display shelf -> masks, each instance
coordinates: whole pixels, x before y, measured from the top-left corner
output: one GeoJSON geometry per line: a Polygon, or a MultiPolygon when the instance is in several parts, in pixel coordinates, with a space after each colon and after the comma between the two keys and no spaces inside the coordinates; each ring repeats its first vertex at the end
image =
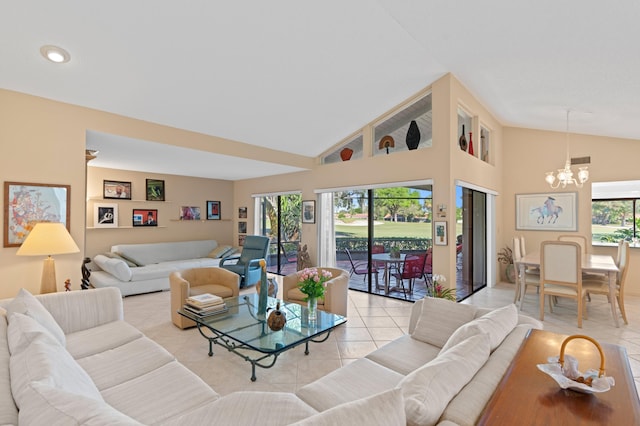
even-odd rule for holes
{"type": "Polygon", "coordinates": [[[144,229],[153,228],[168,228],[165,226],[119,226],[117,227],[88,227],[84,228],[87,230],[102,229],[108,230],[119,229],[131,229],[146,228],[144,229]]]}
{"type": "Polygon", "coordinates": [[[164,201],[147,200],[141,199],[129,199],[113,198],[93,197],[89,197],[88,200],[91,201],[117,202],[142,202],[147,203],[145,202],[154,203],[173,203],[173,201],[166,200],[164,201]]]}

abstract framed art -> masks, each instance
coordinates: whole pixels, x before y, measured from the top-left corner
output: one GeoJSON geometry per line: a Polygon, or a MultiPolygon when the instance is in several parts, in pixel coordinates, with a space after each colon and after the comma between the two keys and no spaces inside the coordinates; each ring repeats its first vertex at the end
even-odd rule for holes
{"type": "Polygon", "coordinates": [[[94,203],[94,228],[118,228],[118,203],[94,203]]]}
{"type": "Polygon", "coordinates": [[[307,200],[302,202],[302,223],[315,224],[315,200],[307,200]]]}
{"type": "Polygon", "coordinates": [[[20,246],[37,222],[62,222],[70,231],[70,185],[45,184],[14,182],[4,182],[4,247],[15,247],[20,246]]]}
{"type": "Polygon", "coordinates": [[[221,218],[221,205],[220,201],[207,201],[207,220],[220,220],[221,218]]]}
{"type": "Polygon", "coordinates": [[[165,201],[165,181],[156,179],[146,179],[146,201],[165,201]]]}

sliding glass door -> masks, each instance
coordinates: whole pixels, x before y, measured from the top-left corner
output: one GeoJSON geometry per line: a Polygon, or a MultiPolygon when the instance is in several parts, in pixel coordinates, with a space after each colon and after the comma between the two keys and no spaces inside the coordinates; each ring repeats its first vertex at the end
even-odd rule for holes
{"type": "Polygon", "coordinates": [[[456,186],[457,198],[456,221],[457,267],[457,298],[460,300],[485,287],[487,283],[487,194],[482,192],[460,186],[456,186]]]}
{"type": "Polygon", "coordinates": [[[267,270],[271,272],[285,275],[297,271],[297,253],[301,237],[301,207],[302,201],[300,193],[294,194],[270,195],[260,198],[260,213],[259,234],[270,237],[269,257],[267,261],[267,270]]]}

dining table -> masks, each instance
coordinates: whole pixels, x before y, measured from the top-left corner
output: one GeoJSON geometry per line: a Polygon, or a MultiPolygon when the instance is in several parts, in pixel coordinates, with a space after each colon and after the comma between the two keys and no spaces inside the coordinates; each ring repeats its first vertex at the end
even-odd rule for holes
{"type": "MultiPolygon", "coordinates": [[[[581,261],[581,266],[582,272],[586,272],[606,275],[608,279],[609,294],[613,296],[609,298],[610,302],[611,311],[615,326],[619,328],[619,323],[616,305],[617,301],[615,296],[616,292],[616,286],[617,274],[619,270],[612,256],[606,255],[587,254],[582,254],[581,261]]],[[[519,269],[519,276],[524,278],[526,268],[529,267],[533,268],[540,267],[541,252],[534,252],[528,253],[518,261],[514,262],[519,269]]],[[[516,291],[520,293],[520,301],[524,300],[523,299],[526,286],[520,283],[516,291]]]]}
{"type": "Polygon", "coordinates": [[[384,263],[384,287],[385,295],[389,295],[389,292],[393,290],[390,286],[390,274],[392,267],[398,268],[399,265],[403,263],[406,256],[406,254],[402,253],[397,257],[391,256],[391,253],[374,253],[371,258],[374,263],[384,263]]]}

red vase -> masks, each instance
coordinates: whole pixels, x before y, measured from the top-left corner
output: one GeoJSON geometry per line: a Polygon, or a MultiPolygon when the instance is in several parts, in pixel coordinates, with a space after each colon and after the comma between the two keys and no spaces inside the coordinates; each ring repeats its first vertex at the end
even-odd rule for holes
{"type": "Polygon", "coordinates": [[[474,155],[474,151],[472,137],[472,132],[470,132],[469,143],[468,151],[470,155],[474,155]]]}
{"type": "Polygon", "coordinates": [[[353,150],[349,148],[345,148],[340,152],[340,156],[342,160],[343,161],[349,161],[353,153],[353,150]]]}

